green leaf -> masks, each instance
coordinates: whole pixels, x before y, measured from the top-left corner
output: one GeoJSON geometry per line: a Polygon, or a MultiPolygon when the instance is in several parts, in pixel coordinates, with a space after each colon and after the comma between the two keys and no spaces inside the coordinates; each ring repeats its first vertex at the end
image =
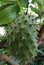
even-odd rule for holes
{"type": "Polygon", "coordinates": [[[5,24],[10,22],[19,14],[20,10],[20,8],[18,4],[16,2],[14,5],[8,6],[7,4],[8,7],[5,6],[5,9],[4,7],[0,8],[2,11],[0,13],[0,23],[5,23],[5,24]]]}
{"type": "Polygon", "coordinates": [[[28,2],[27,0],[24,1],[24,0],[0,0],[1,3],[3,4],[0,6],[0,23],[3,23],[4,24],[4,23],[6,24],[12,21],[19,13],[20,12],[20,6],[22,7],[22,6],[26,6],[28,2]],[[21,5],[19,6],[19,5],[21,5]],[[4,4],[5,3],[5,4],[4,4]]]}
{"type": "Polygon", "coordinates": [[[0,0],[1,3],[6,3],[14,1],[17,1],[15,0],[0,0]]]}
{"type": "Polygon", "coordinates": [[[18,1],[21,6],[26,7],[26,6],[28,2],[28,0],[0,0],[1,3],[5,3],[14,2],[16,1],[17,3],[18,1]]]}
{"type": "Polygon", "coordinates": [[[7,7],[8,7],[15,4],[15,2],[10,3],[4,4],[0,6],[0,12],[7,7]]]}

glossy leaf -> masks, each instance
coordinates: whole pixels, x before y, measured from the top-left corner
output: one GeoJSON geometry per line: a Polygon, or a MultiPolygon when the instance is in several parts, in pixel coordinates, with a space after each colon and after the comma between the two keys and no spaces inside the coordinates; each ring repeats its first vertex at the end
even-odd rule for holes
{"type": "Polygon", "coordinates": [[[1,3],[8,3],[13,1],[17,1],[15,0],[0,0],[1,3]]]}
{"type": "Polygon", "coordinates": [[[0,0],[1,3],[3,4],[0,6],[0,23],[5,23],[5,24],[11,22],[15,17],[18,16],[19,13],[20,12],[20,6],[22,7],[22,6],[26,6],[27,3],[29,2],[27,0],[24,1],[24,0],[0,0]],[[19,6],[19,5],[21,5],[19,6]],[[18,3],[19,3],[19,4],[18,3]]]}
{"type": "Polygon", "coordinates": [[[15,4],[15,2],[10,3],[2,4],[0,7],[0,12],[4,9],[10,6],[15,4]]]}
{"type": "Polygon", "coordinates": [[[2,7],[2,9],[0,8],[2,11],[0,13],[0,23],[5,23],[5,24],[10,22],[19,14],[20,10],[20,8],[18,4],[16,2],[15,5],[8,6],[9,4],[7,6],[9,7],[4,6],[7,8],[2,7]]]}
{"type": "Polygon", "coordinates": [[[17,3],[18,1],[21,6],[26,6],[28,2],[28,0],[0,0],[1,3],[5,3],[14,2],[16,1],[17,3]]]}

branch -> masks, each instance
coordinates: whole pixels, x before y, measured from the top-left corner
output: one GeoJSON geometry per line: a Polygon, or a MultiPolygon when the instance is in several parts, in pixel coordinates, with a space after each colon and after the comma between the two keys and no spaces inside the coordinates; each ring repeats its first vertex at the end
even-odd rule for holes
{"type": "Polygon", "coordinates": [[[44,23],[41,27],[39,33],[39,37],[38,35],[39,39],[38,42],[40,46],[42,41],[42,40],[44,37],[44,23]]]}
{"type": "Polygon", "coordinates": [[[0,59],[3,59],[8,62],[12,65],[20,65],[18,64],[9,58],[8,56],[4,55],[0,55],[0,59]]]}

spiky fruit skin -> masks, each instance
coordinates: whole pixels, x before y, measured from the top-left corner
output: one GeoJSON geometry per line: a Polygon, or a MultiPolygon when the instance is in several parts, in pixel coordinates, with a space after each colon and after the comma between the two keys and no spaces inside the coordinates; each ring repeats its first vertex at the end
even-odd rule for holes
{"type": "Polygon", "coordinates": [[[7,36],[8,44],[7,44],[10,49],[15,56],[17,58],[22,60],[20,61],[32,61],[32,60],[35,56],[37,53],[37,41],[36,28],[34,22],[35,21],[31,21],[33,20],[29,17],[28,13],[27,15],[23,14],[24,15],[21,15],[17,18],[16,18],[14,22],[11,23],[8,27],[8,31],[7,36]]]}

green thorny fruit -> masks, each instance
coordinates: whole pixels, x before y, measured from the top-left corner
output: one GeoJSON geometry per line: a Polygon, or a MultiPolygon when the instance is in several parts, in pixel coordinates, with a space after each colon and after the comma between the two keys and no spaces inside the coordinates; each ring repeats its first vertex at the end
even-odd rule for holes
{"type": "Polygon", "coordinates": [[[7,45],[10,45],[8,46],[17,59],[21,60],[22,61],[27,61],[31,62],[37,53],[37,35],[36,30],[35,21],[33,20],[32,19],[28,14],[24,15],[26,14],[23,14],[21,15],[17,18],[14,20],[15,21],[11,23],[8,27],[7,37],[8,43],[7,45]]]}

